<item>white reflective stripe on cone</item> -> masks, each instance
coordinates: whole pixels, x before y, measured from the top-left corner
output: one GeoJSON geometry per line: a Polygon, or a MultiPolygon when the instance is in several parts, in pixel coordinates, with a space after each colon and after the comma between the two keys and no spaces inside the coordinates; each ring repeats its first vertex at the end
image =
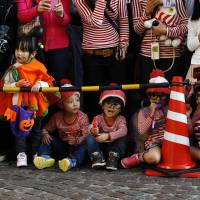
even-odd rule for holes
{"type": "Polygon", "coordinates": [[[171,91],[170,95],[170,99],[171,99],[183,102],[185,103],[185,95],[183,93],[174,91],[171,91]]]}
{"type": "Polygon", "coordinates": [[[169,119],[173,120],[187,124],[187,116],[184,114],[176,112],[174,112],[170,110],[168,110],[167,117],[169,119]]]}
{"type": "Polygon", "coordinates": [[[164,139],[169,141],[172,142],[184,145],[189,146],[189,138],[184,136],[179,135],[165,131],[164,135],[164,139]]]}

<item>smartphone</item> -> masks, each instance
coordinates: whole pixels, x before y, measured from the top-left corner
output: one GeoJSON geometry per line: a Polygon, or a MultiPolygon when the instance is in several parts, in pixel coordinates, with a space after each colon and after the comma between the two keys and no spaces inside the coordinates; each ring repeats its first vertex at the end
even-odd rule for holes
{"type": "Polygon", "coordinates": [[[58,4],[60,0],[51,0],[51,9],[54,10],[56,5],[58,4]]]}

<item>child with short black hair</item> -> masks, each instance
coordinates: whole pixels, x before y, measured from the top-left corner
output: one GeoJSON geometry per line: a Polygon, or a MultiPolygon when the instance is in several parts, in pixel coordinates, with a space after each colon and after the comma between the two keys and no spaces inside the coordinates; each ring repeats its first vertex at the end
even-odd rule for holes
{"type": "MultiPolygon", "coordinates": [[[[88,130],[89,122],[87,115],[80,110],[80,93],[77,91],[69,91],[65,92],[61,92],[61,99],[58,104],[62,111],[59,111],[52,116],[49,121],[44,127],[42,131],[42,143],[38,151],[38,156],[34,160],[34,164],[37,169],[42,169],[54,166],[55,160],[52,156],[53,153],[61,159],[58,163],[59,165],[59,169],[64,172],[68,171],[71,168],[82,164],[85,158],[86,150],[86,146],[83,142],[88,134],[88,130]],[[56,132],[58,133],[58,137],[52,135],[56,132]]],[[[73,86],[66,80],[61,80],[62,87],[68,87],[73,86]]]]}
{"type": "Polygon", "coordinates": [[[102,107],[102,113],[94,118],[92,125],[89,127],[91,135],[86,138],[86,142],[88,147],[88,152],[92,162],[92,168],[100,168],[106,166],[106,169],[113,170],[118,170],[118,160],[124,156],[125,152],[126,144],[127,126],[125,117],[120,114],[124,107],[126,102],[126,98],[124,92],[121,90],[108,90],[102,92],[99,103],[102,107]],[[105,162],[105,157],[107,157],[107,162],[105,162]]]}
{"type": "Polygon", "coordinates": [[[38,39],[32,35],[21,35],[17,40],[15,53],[16,61],[13,65],[9,67],[1,81],[1,86],[20,87],[31,87],[31,92],[9,93],[0,93],[1,104],[0,105],[0,113],[1,117],[5,117],[11,121],[11,129],[14,134],[16,139],[17,163],[17,167],[27,166],[27,137],[31,142],[31,156],[35,155],[40,142],[41,134],[40,130],[41,124],[41,119],[46,115],[48,111],[49,103],[52,103],[59,99],[59,94],[46,94],[38,92],[41,87],[46,87],[53,86],[54,79],[52,76],[48,75],[47,70],[44,65],[35,59],[36,54],[38,49],[38,39]],[[18,113],[22,111],[24,116],[18,117],[22,114],[18,113]]]}

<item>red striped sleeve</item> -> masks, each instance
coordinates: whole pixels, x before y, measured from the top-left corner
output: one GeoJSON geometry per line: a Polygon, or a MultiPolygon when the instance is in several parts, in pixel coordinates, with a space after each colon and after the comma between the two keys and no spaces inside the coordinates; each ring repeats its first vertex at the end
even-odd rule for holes
{"type": "MultiPolygon", "coordinates": [[[[144,22],[149,19],[150,19],[150,16],[146,16],[145,11],[147,0],[132,0],[133,23],[133,27],[136,32],[140,35],[144,34],[142,44],[141,42],[140,54],[147,57],[151,57],[151,50],[150,45],[151,47],[151,42],[156,41],[157,39],[154,34],[151,33],[151,30],[145,30],[144,26],[144,22]]],[[[176,0],[176,4],[177,14],[173,20],[173,23],[176,25],[173,27],[169,27],[168,30],[168,37],[174,38],[178,36],[180,37],[178,38],[183,38],[187,31],[187,19],[188,21],[186,14],[183,4],[181,0],[176,0]]],[[[164,42],[159,41],[160,47],[160,58],[172,58],[173,56],[173,47],[164,45],[164,42]]],[[[175,57],[179,57],[181,53],[181,46],[175,49],[175,57]]]]}
{"type": "Polygon", "coordinates": [[[114,47],[119,46],[123,47],[124,46],[128,46],[129,29],[128,28],[128,18],[126,4],[124,0],[112,0],[110,4],[112,11],[106,8],[106,3],[102,0],[97,0],[94,11],[89,8],[83,0],[75,0],[75,4],[78,11],[81,17],[83,25],[83,36],[82,49],[94,49],[114,47]],[[104,9],[113,21],[118,22],[120,30],[120,35],[116,31],[104,16],[104,9]]]}

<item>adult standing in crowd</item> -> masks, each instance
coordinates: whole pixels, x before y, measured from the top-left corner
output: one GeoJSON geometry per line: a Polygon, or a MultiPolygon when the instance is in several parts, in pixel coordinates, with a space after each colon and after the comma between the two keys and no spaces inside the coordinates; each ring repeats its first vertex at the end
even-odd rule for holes
{"type": "MultiPolygon", "coordinates": [[[[83,38],[82,47],[84,55],[83,59],[84,65],[84,85],[105,85],[111,82],[115,82],[119,84],[125,83],[126,79],[126,66],[124,61],[129,41],[128,17],[127,12],[126,2],[123,0],[95,0],[75,0],[75,4],[78,11],[82,20],[83,26],[83,38]]],[[[98,95],[94,92],[91,94],[85,95],[85,99],[84,104],[86,106],[85,110],[91,118],[99,112],[97,105],[98,99],[98,95]]]]}
{"type": "Polygon", "coordinates": [[[69,37],[66,31],[66,28],[70,21],[70,0],[62,0],[55,2],[55,6],[50,0],[16,0],[18,8],[18,17],[19,21],[23,24],[29,22],[38,16],[41,16],[41,23],[44,31],[43,32],[42,40],[44,45],[45,54],[45,58],[47,66],[49,72],[55,79],[57,84],[59,84],[61,79],[66,78],[70,65],[69,46],[70,40],[69,42],[69,37]]]}
{"type": "Polygon", "coordinates": [[[14,52],[15,42],[17,26],[17,22],[16,15],[17,14],[16,3],[14,0],[4,0],[0,1],[0,78],[4,74],[6,69],[10,66],[12,60],[12,56],[14,52]]]}
{"type": "MultiPolygon", "coordinates": [[[[14,52],[15,48],[15,43],[17,28],[17,9],[15,0],[1,0],[0,3],[0,77],[1,79],[3,75],[9,66],[11,65],[14,52]]],[[[9,123],[4,121],[0,121],[0,126],[2,130],[4,130],[2,134],[0,134],[0,161],[3,161],[6,157],[6,155],[11,155],[12,151],[12,147],[14,147],[14,138],[12,134],[11,136],[10,129],[10,125],[9,123]]]]}
{"type": "Polygon", "coordinates": [[[188,79],[192,82],[195,82],[199,80],[200,62],[200,2],[199,0],[195,0],[194,6],[194,10],[192,15],[190,19],[189,20],[188,27],[188,31],[187,44],[188,48],[193,54],[191,60],[191,64],[186,76],[186,79],[188,79]]]}
{"type": "Polygon", "coordinates": [[[166,45],[164,41],[160,41],[159,38],[162,35],[172,40],[176,38],[181,38],[181,43],[183,43],[183,38],[187,31],[187,23],[188,19],[186,13],[183,2],[182,0],[170,0],[170,6],[174,11],[173,15],[169,15],[169,13],[165,13],[165,14],[171,23],[170,27],[166,22],[168,21],[161,17],[158,24],[151,27],[149,29],[144,26],[145,21],[152,19],[165,5],[163,4],[161,7],[161,0],[132,0],[133,22],[134,30],[143,37],[140,50],[140,57],[139,59],[140,69],[142,73],[141,80],[143,83],[147,83],[150,72],[155,68],[163,70],[167,79],[171,82],[172,76],[180,74],[182,70],[180,64],[181,48],[181,44],[175,47],[166,45]]]}
{"type": "Polygon", "coordinates": [[[193,12],[194,6],[194,1],[196,0],[183,0],[185,5],[186,12],[189,18],[190,17],[191,17],[193,12]]]}

